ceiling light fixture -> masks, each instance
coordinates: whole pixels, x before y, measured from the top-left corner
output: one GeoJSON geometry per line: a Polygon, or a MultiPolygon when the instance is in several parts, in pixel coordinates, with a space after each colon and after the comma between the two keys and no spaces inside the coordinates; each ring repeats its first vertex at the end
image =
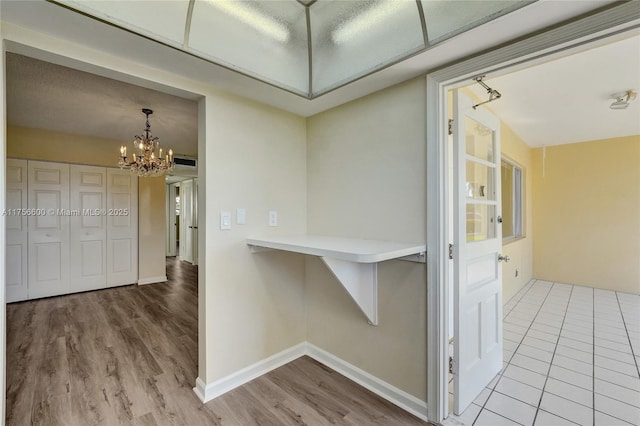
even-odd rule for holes
{"type": "Polygon", "coordinates": [[[258,10],[246,6],[242,3],[238,1],[228,0],[209,0],[208,4],[212,5],[233,17],[252,27],[266,35],[284,43],[288,41],[290,37],[290,33],[286,26],[269,16],[262,13],[258,10]]]}
{"type": "Polygon", "coordinates": [[[635,100],[637,97],[637,93],[632,90],[628,90],[628,91],[617,93],[611,96],[615,101],[610,105],[610,109],[618,110],[622,109],[626,109],[629,105],[631,101],[635,100]]]}
{"type": "Polygon", "coordinates": [[[126,146],[121,146],[120,151],[120,159],[118,163],[121,169],[129,169],[132,173],[141,177],[156,176],[160,176],[168,172],[173,171],[174,167],[173,151],[170,149],[167,154],[163,157],[163,151],[160,147],[157,157],[155,149],[159,147],[158,137],[153,137],[150,130],[149,116],[154,112],[151,109],[143,108],[142,111],[146,116],[146,126],[143,135],[140,136],[136,135],[133,143],[134,149],[138,149],[138,156],[134,152],[132,160],[128,160],[126,146]]]}

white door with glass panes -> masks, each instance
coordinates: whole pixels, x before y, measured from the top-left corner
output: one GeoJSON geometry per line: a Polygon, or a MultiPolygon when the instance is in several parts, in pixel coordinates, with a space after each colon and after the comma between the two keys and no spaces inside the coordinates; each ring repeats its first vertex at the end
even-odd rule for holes
{"type": "Polygon", "coordinates": [[[456,415],[462,413],[502,368],[502,276],[500,251],[502,246],[500,172],[500,121],[481,107],[474,109],[470,98],[456,90],[454,94],[454,120],[453,125],[455,177],[454,188],[454,286],[454,405],[453,410],[456,415]]]}
{"type": "Polygon", "coordinates": [[[64,164],[34,161],[28,161],[28,202],[29,210],[36,213],[28,217],[28,295],[30,299],[57,295],[69,293],[69,164],[64,164]]]}
{"type": "Polygon", "coordinates": [[[70,263],[70,292],[76,292],[92,290],[106,287],[107,276],[106,271],[106,228],[107,222],[106,199],[106,168],[92,166],[70,165],[70,179],[70,208],[75,214],[70,217],[70,253],[72,261],[70,263]]]}
{"type": "Polygon", "coordinates": [[[5,269],[6,295],[7,303],[28,299],[27,267],[28,263],[28,249],[27,216],[21,212],[28,208],[27,179],[28,175],[27,166],[27,160],[6,159],[6,207],[5,218],[6,240],[6,265],[5,269]]]}

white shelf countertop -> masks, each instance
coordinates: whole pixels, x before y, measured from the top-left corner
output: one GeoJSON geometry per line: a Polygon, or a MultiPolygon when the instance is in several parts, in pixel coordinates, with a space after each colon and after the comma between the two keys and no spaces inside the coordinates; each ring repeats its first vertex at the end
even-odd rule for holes
{"type": "Polygon", "coordinates": [[[297,235],[293,236],[273,236],[262,238],[247,238],[247,244],[253,246],[288,251],[361,263],[374,263],[419,254],[426,253],[426,244],[405,243],[373,240],[344,238],[310,235],[297,235]]]}

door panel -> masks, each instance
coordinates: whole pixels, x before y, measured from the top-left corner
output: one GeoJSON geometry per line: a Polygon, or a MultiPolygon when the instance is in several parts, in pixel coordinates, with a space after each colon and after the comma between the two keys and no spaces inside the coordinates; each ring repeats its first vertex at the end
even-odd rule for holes
{"type": "Polygon", "coordinates": [[[70,265],[70,291],[75,292],[106,288],[106,169],[102,167],[72,165],[70,169],[71,181],[70,207],[74,214],[70,219],[70,252],[72,261],[70,265]]]}
{"type": "Polygon", "coordinates": [[[107,169],[107,209],[111,214],[107,215],[107,287],[137,283],[138,277],[138,176],[133,176],[127,171],[114,169],[107,169]]]}
{"type": "MultiPolygon", "coordinates": [[[[6,299],[7,303],[24,300],[28,298],[27,266],[28,246],[27,215],[10,214],[5,217],[6,237],[6,299]]],[[[28,177],[27,160],[6,159],[6,207],[9,212],[15,209],[26,209],[28,205],[27,183],[28,177]]]]}
{"type": "Polygon", "coordinates": [[[180,247],[180,259],[192,263],[193,263],[193,191],[193,180],[182,181],[180,188],[181,198],[180,202],[181,206],[181,212],[180,216],[182,225],[180,247]]]}
{"type": "Polygon", "coordinates": [[[192,265],[198,265],[198,225],[198,179],[193,179],[192,198],[192,260],[193,258],[192,265]]]}
{"type": "Polygon", "coordinates": [[[179,254],[176,253],[177,239],[177,232],[176,197],[176,183],[167,185],[167,241],[166,256],[175,256],[179,254]]]}
{"type": "Polygon", "coordinates": [[[63,164],[28,161],[28,203],[29,209],[35,209],[46,213],[41,215],[33,215],[28,217],[28,257],[29,261],[28,270],[28,298],[37,298],[69,293],[69,165],[63,164]]]}
{"type": "Polygon", "coordinates": [[[498,219],[500,212],[500,128],[498,119],[484,110],[473,110],[471,99],[456,90],[454,96],[454,163],[457,169],[454,186],[454,214],[456,219],[454,229],[454,314],[455,318],[454,345],[454,414],[461,414],[502,368],[502,273],[498,258],[502,245],[501,230],[498,219]]]}

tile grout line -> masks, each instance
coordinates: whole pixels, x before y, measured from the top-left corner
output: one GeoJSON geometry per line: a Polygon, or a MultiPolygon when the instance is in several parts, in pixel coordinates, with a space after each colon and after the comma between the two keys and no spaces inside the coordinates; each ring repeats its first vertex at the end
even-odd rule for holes
{"type": "Polygon", "coordinates": [[[636,357],[632,342],[630,337],[625,318],[620,302],[618,294],[618,292],[614,292],[616,296],[616,298],[620,312],[622,317],[623,323],[629,344],[631,352],[633,359],[636,364],[636,368],[638,371],[640,377],[640,366],[638,365],[638,361],[636,357]]]}
{"type": "Polygon", "coordinates": [[[592,347],[593,351],[592,358],[592,413],[593,425],[595,426],[595,417],[596,413],[595,406],[595,346],[596,348],[595,341],[595,302],[596,304],[595,297],[595,291],[592,290],[592,309],[593,321],[592,326],[593,332],[592,339],[593,337],[592,347]]]}
{"type": "Polygon", "coordinates": [[[561,336],[562,330],[567,314],[573,292],[574,287],[572,286],[567,300],[562,323],[560,327],[560,331],[556,341],[553,353],[551,359],[549,363],[549,368],[547,372],[538,403],[534,417],[533,424],[535,424],[540,408],[541,402],[544,395],[545,389],[553,362],[557,348],[559,340],[561,336]]]}
{"type": "MultiPolygon", "coordinates": [[[[475,425],[475,424],[483,410],[485,410],[485,407],[488,401],[495,390],[506,369],[510,364],[510,359],[505,368],[504,364],[502,369],[498,375],[497,374],[498,378],[495,384],[491,389],[489,395],[482,405],[480,409],[474,419],[471,426],[475,425]]],[[[535,284],[538,280],[535,280],[529,287],[526,291],[510,311],[511,313],[520,302],[533,288],[535,284]]],[[[504,328],[504,316],[502,320],[504,328]]],[[[524,332],[523,339],[526,334],[528,332],[524,332]]],[[[519,346],[519,342],[518,344],[516,351],[519,346]]],[[[492,412],[491,410],[487,409],[487,410],[492,412]]],[[[546,296],[545,299],[546,301],[546,296]]],[[[515,355],[515,350],[514,353],[515,355]]],[[[496,414],[498,413],[493,413],[496,414]]],[[[503,417],[505,416],[500,416],[503,417]]]]}
{"type": "MultiPolygon", "coordinates": [[[[494,391],[499,393],[501,392],[495,390],[509,365],[511,365],[511,360],[514,356],[512,355],[506,367],[503,367],[502,371],[499,373],[498,378],[495,385],[492,389],[487,399],[482,406],[472,425],[474,425],[480,415],[485,408],[487,403],[491,397],[493,395],[494,391]]],[[[551,283],[551,285],[548,290],[537,311],[536,314],[531,321],[529,326],[523,335],[522,339],[521,339],[513,353],[514,355],[520,346],[522,341],[527,334],[538,315],[549,295],[555,283],[551,283]]],[[[529,289],[527,293],[535,286],[535,282],[529,289]]],[[[486,409],[489,411],[494,412],[488,409],[486,409]]],[[[523,298],[527,295],[525,294],[523,298]]],[[[535,422],[535,415],[534,420],[535,422]]],[[[513,421],[516,423],[518,422],[513,421]]],[[[520,301],[517,302],[520,303],[520,301]]],[[[503,321],[504,324],[504,318],[503,321]]],[[[536,412],[537,415],[537,409],[536,412]]]]}

